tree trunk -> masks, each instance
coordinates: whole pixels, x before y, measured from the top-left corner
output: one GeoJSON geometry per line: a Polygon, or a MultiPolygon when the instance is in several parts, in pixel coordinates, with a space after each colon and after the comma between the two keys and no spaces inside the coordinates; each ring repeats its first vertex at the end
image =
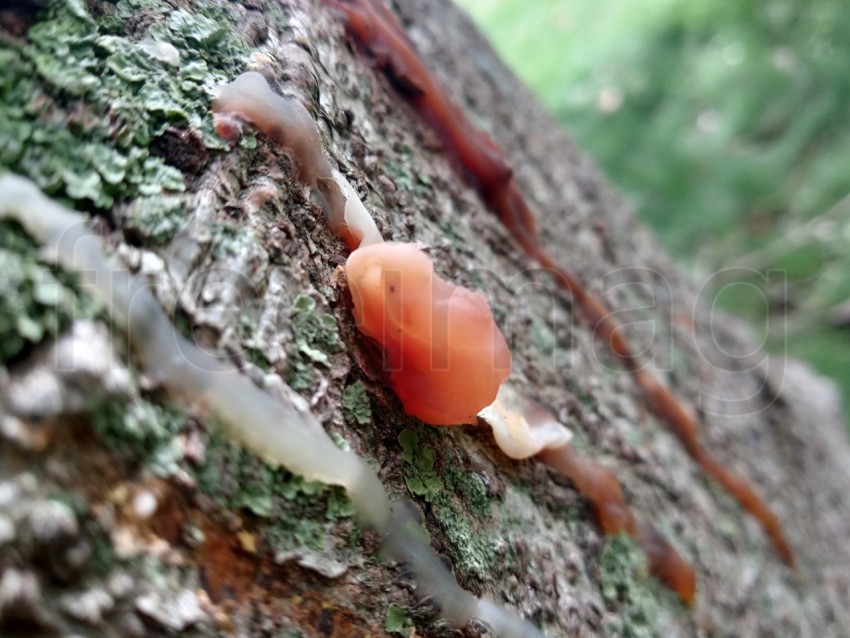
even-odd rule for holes
{"type": "MultiPolygon", "coordinates": [[[[57,5],[37,16],[23,4],[2,13],[2,164],[95,217],[95,226],[123,266],[148,272],[157,296],[181,329],[274,392],[284,380],[301,393],[332,435],[372,462],[391,494],[413,500],[435,546],[466,590],[496,599],[555,636],[838,636],[850,629],[850,453],[835,391],[798,363],[758,351],[756,339],[731,318],[713,314],[709,292],[676,270],[654,239],[459,11],[445,0],[399,0],[394,7],[414,43],[456,102],[504,148],[520,189],[535,209],[545,244],[592,291],[606,299],[647,361],[700,416],[702,441],[723,463],[749,478],[782,519],[799,564],[786,568],[756,525],[727,494],[705,478],[635,394],[631,378],[573,313],[571,300],[531,263],[449,163],[432,132],[380,71],[350,45],[339,13],[315,0],[184,3],[180,0],[91,0],[57,5]],[[442,277],[484,291],[512,347],[514,387],[552,409],[573,431],[580,452],[614,467],[637,517],[652,521],[697,568],[699,604],[687,610],[646,575],[630,542],[602,536],[583,497],[536,461],[510,462],[483,431],[472,427],[432,428],[406,416],[380,368],[380,353],[356,331],[340,266],[348,253],[292,174],[292,161],[261,134],[228,148],[212,134],[208,92],[250,63],[272,69],[284,92],[298,96],[315,116],[332,162],[355,184],[386,238],[425,243],[442,277]],[[182,57],[175,67],[161,48],[153,57],[136,44],[148,35],[171,42],[182,57]]],[[[375,535],[356,526],[343,491],[301,481],[229,443],[204,408],[174,397],[134,366],[132,352],[70,276],[47,267],[19,226],[1,225],[3,365],[0,369],[0,632],[5,635],[484,636],[484,625],[455,630],[439,620],[402,565],[381,560],[375,535]]]]}

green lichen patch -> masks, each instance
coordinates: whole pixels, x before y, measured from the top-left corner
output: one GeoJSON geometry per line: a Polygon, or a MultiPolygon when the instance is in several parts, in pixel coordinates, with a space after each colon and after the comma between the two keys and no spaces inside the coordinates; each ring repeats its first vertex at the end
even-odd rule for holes
{"type": "Polygon", "coordinates": [[[358,425],[369,425],[372,421],[372,413],[369,399],[365,384],[361,380],[349,385],[344,389],[341,401],[344,414],[347,420],[358,425]]]}
{"type": "Polygon", "coordinates": [[[94,409],[92,421],[94,429],[107,447],[131,452],[145,466],[159,476],[170,476],[178,470],[183,454],[176,440],[176,436],[187,427],[188,420],[185,414],[140,398],[127,403],[116,401],[110,401],[94,409]]]}
{"type": "Polygon", "coordinates": [[[496,560],[496,540],[493,534],[476,523],[475,519],[464,514],[465,504],[459,499],[455,501],[447,495],[441,495],[435,508],[442,527],[446,536],[455,550],[455,567],[464,574],[475,574],[480,577],[485,578],[492,570],[496,560]]]}
{"type": "Polygon", "coordinates": [[[344,347],[339,335],[338,324],[332,315],[316,311],[316,301],[311,297],[302,294],[295,300],[290,317],[294,340],[294,347],[288,352],[289,362],[286,379],[290,386],[297,390],[305,390],[311,387],[315,380],[315,370],[317,366],[327,368],[331,366],[331,355],[342,352],[344,347]]]}
{"type": "Polygon", "coordinates": [[[99,533],[92,533],[89,539],[91,550],[91,555],[87,563],[87,567],[95,576],[104,578],[113,572],[116,558],[116,554],[115,549],[107,535],[99,533]]]}
{"type": "Polygon", "coordinates": [[[5,220],[0,222],[0,361],[4,362],[19,355],[30,346],[41,342],[44,338],[55,336],[67,327],[73,319],[92,318],[98,311],[92,299],[79,291],[74,276],[45,263],[40,257],[38,247],[18,224],[5,220]]]}
{"type": "Polygon", "coordinates": [[[403,457],[405,461],[404,477],[406,486],[411,493],[433,503],[437,497],[444,489],[444,484],[440,477],[435,474],[434,469],[436,454],[435,449],[421,441],[419,435],[411,429],[404,429],[399,435],[398,439],[403,451],[403,457]]]}
{"type": "Polygon", "coordinates": [[[305,480],[279,467],[268,464],[249,451],[231,442],[217,430],[210,435],[205,462],[194,470],[200,490],[210,496],[223,508],[241,510],[249,513],[258,519],[258,529],[274,550],[288,550],[300,547],[321,548],[336,521],[353,516],[353,506],[342,488],[305,480]]]}
{"type": "Polygon", "coordinates": [[[169,242],[177,231],[184,225],[187,214],[182,198],[171,196],[159,196],[157,197],[140,197],[134,201],[132,207],[134,212],[125,228],[125,233],[137,232],[154,244],[163,245],[169,242]]]}
{"type": "Polygon", "coordinates": [[[388,607],[385,620],[385,632],[399,634],[403,636],[410,636],[413,627],[413,623],[408,614],[406,609],[392,602],[388,607]]]}
{"type": "Polygon", "coordinates": [[[453,246],[464,246],[465,244],[464,240],[455,230],[454,226],[448,221],[442,220],[437,222],[437,226],[441,231],[444,237],[451,241],[453,246]]]}
{"type": "Polygon", "coordinates": [[[532,345],[534,346],[541,355],[548,357],[555,355],[557,347],[557,338],[547,322],[535,316],[531,320],[530,330],[529,332],[532,345]]]}
{"type": "Polygon", "coordinates": [[[491,515],[491,499],[488,495],[484,480],[481,476],[473,472],[465,472],[453,466],[448,466],[445,471],[444,477],[452,492],[456,493],[463,501],[467,510],[478,518],[484,519],[491,515]]]}
{"type": "Polygon", "coordinates": [[[494,536],[476,521],[476,517],[484,518],[491,512],[483,482],[477,475],[465,472],[448,464],[442,470],[442,476],[437,474],[436,449],[432,444],[437,435],[427,430],[419,432],[407,427],[399,435],[398,439],[401,446],[404,462],[404,481],[410,493],[430,503],[446,538],[455,550],[455,567],[465,574],[474,573],[483,576],[490,570],[496,559],[494,536]]]}
{"type": "MultiPolygon", "coordinates": [[[[399,189],[412,192],[418,199],[426,195],[431,186],[430,182],[424,175],[418,174],[414,175],[409,168],[409,162],[405,161],[400,161],[388,160],[385,165],[387,171],[399,189]]],[[[411,150],[406,146],[402,154],[405,159],[410,158],[411,154],[411,150]]]]}
{"type": "Polygon", "coordinates": [[[250,250],[255,252],[250,244],[257,244],[257,239],[255,234],[249,229],[245,227],[229,221],[223,221],[215,226],[214,231],[212,253],[216,260],[223,261],[240,255],[250,250]]]}
{"type": "Polygon", "coordinates": [[[649,638],[658,635],[657,626],[660,608],[658,594],[658,587],[648,575],[643,555],[635,541],[624,535],[618,535],[609,540],[600,558],[600,567],[601,575],[600,584],[602,595],[616,611],[616,620],[610,628],[610,633],[627,638],[649,638]]]}
{"type": "MultiPolygon", "coordinates": [[[[219,8],[199,6],[190,13],[173,9],[165,3],[154,3],[163,20],[151,30],[151,35],[178,47],[183,61],[174,68],[148,55],[137,43],[116,34],[121,20],[114,15],[93,19],[80,0],[56,0],[28,32],[25,46],[0,45],[0,140],[0,164],[35,181],[49,195],[67,198],[83,208],[109,209],[116,201],[185,190],[182,172],[149,152],[148,145],[173,124],[192,129],[211,147],[222,146],[213,131],[209,107],[211,89],[241,67],[245,55],[233,34],[232,23],[219,8]],[[204,15],[212,11],[216,18],[204,15]]],[[[116,15],[129,16],[137,5],[119,1],[116,15]]]]}

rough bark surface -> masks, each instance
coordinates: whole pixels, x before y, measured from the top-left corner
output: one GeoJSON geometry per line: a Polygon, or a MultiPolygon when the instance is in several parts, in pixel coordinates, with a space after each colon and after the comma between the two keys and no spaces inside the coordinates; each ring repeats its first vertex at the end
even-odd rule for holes
{"type": "MultiPolygon", "coordinates": [[[[569,484],[532,461],[517,463],[504,459],[483,429],[427,427],[405,416],[380,369],[380,354],[356,332],[340,269],[346,254],[304,189],[291,179],[291,161],[264,139],[225,150],[198,149],[182,125],[160,136],[159,154],[183,171],[188,190],[179,196],[188,216],[166,242],[155,241],[134,198],[99,213],[97,227],[125,266],[149,272],[158,297],[187,331],[274,391],[282,377],[298,388],[332,434],[372,461],[391,492],[414,501],[436,547],[469,592],[489,595],[539,624],[550,636],[841,636],[850,630],[850,452],[835,392],[798,364],[759,354],[736,321],[711,314],[710,300],[671,264],[658,244],[518,80],[509,73],[468,19],[446,0],[399,0],[394,6],[416,45],[455,99],[505,149],[521,189],[537,212],[544,241],[589,288],[603,295],[649,360],[687,403],[700,410],[703,440],[716,457],[750,479],[784,522],[800,566],[794,571],[782,564],[759,529],[722,490],[705,479],[634,394],[630,378],[572,314],[570,300],[529,264],[507,233],[451,168],[432,134],[393,87],[348,43],[339,15],[316,0],[246,1],[225,5],[221,22],[234,30],[254,62],[271,69],[284,92],[299,96],[315,115],[330,157],[356,185],[386,238],[425,243],[442,276],[485,292],[513,349],[515,386],[549,407],[574,430],[581,451],[615,468],[637,516],[653,521],[697,567],[698,605],[690,610],[643,576],[629,544],[601,536],[585,503],[569,484]]],[[[381,562],[375,537],[356,528],[340,492],[304,483],[226,444],[203,408],[173,397],[142,373],[102,317],[75,320],[54,339],[34,344],[0,367],[0,634],[113,636],[385,636],[412,631],[421,636],[484,636],[487,627],[449,628],[436,619],[401,566],[381,562]]],[[[122,37],[135,42],[166,16],[136,1],[121,18],[122,37]]],[[[25,46],[28,16],[5,16],[3,47],[25,46]]],[[[92,0],[86,9],[94,16],[112,15],[116,5],[92,0]]],[[[194,8],[175,0],[168,9],[194,8]]]]}

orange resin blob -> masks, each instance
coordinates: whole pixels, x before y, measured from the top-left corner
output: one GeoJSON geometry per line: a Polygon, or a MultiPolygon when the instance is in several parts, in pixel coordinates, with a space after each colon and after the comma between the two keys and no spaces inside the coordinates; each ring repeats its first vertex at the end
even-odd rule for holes
{"type": "Polygon", "coordinates": [[[364,246],[351,253],[346,265],[346,272],[354,303],[354,314],[359,330],[384,346],[392,383],[408,414],[434,425],[475,423],[477,413],[495,400],[499,386],[509,376],[511,359],[506,341],[495,323],[487,301],[482,294],[444,281],[435,274],[429,257],[413,245],[389,242],[364,246]]]}

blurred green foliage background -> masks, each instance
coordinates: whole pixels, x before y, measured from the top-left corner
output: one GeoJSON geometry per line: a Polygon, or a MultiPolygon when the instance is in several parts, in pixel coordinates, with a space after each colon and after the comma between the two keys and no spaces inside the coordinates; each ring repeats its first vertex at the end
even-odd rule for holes
{"type": "Polygon", "coordinates": [[[713,0],[707,3],[690,0],[458,0],[489,36],[502,57],[528,83],[579,144],[639,210],[672,254],[701,281],[711,282],[718,304],[745,317],[771,350],[803,358],[839,382],[847,408],[850,404],[850,306],[840,307],[850,296],[850,12],[846,0],[713,0]],[[844,316],[849,327],[836,326],[844,316]]]}

